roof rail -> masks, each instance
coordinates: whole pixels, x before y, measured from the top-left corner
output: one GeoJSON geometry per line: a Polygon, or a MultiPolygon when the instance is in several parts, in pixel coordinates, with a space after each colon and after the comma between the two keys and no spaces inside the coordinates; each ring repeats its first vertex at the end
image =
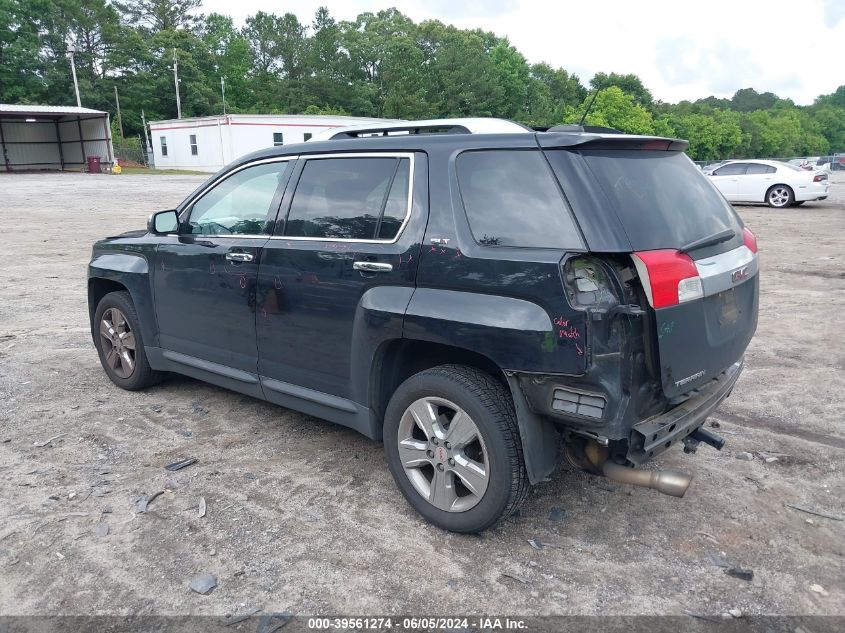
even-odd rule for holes
{"type": "Polygon", "coordinates": [[[482,134],[505,133],[533,133],[531,129],[521,124],[509,120],[493,118],[456,118],[452,119],[437,119],[414,121],[403,121],[387,123],[366,124],[332,129],[314,135],[310,141],[348,139],[379,136],[388,136],[414,134],[482,134]]]}

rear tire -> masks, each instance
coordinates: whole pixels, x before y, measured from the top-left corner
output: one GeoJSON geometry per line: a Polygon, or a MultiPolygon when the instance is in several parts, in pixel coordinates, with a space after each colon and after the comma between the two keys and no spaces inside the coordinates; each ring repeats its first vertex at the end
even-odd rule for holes
{"type": "Polygon", "coordinates": [[[790,206],[795,202],[793,189],[786,185],[774,185],[767,191],[765,200],[770,207],[777,208],[785,208],[790,206]]]}
{"type": "Polygon", "coordinates": [[[456,365],[443,365],[419,373],[404,381],[392,396],[387,408],[384,426],[384,442],[388,465],[401,492],[416,511],[433,524],[450,531],[465,533],[476,533],[492,527],[516,511],[525,499],[529,485],[514,407],[508,389],[488,374],[474,368],[456,365]]]}
{"type": "Polygon", "coordinates": [[[140,390],[159,383],[163,378],[163,374],[152,369],[149,364],[145,352],[138,316],[129,293],[125,291],[108,293],[100,301],[95,312],[94,325],[94,340],[102,366],[110,380],[120,388],[132,391],[140,390]]]}

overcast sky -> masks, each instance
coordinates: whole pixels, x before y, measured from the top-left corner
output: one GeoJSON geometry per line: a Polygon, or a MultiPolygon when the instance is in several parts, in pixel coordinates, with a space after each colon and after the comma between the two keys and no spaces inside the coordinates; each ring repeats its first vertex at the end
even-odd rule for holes
{"type": "Polygon", "coordinates": [[[829,93],[845,82],[840,63],[845,53],[845,0],[593,0],[402,0],[299,0],[290,3],[283,0],[204,0],[203,11],[232,15],[238,25],[259,10],[278,13],[293,12],[309,26],[317,7],[325,5],[336,20],[353,19],[358,13],[396,7],[417,22],[431,18],[463,28],[481,28],[505,37],[532,62],[544,61],[578,74],[585,85],[597,71],[638,74],[657,99],[672,102],[709,96],[729,97],[739,88],[752,87],[761,92],[770,91],[808,105],[817,95],[829,93]]]}

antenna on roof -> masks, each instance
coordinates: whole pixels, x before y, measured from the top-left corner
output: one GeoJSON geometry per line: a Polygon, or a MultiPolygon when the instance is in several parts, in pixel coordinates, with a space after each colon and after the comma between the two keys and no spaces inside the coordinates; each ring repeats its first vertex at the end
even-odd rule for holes
{"type": "Polygon", "coordinates": [[[603,86],[596,90],[592,98],[581,119],[577,125],[582,126],[587,116],[591,110],[598,95],[604,88],[603,86]]]}

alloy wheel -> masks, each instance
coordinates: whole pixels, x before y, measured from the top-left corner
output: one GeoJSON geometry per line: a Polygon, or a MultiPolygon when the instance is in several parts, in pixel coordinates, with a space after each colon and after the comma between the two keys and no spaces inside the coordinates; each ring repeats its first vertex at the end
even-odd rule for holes
{"type": "Polygon", "coordinates": [[[769,202],[775,207],[783,207],[789,202],[790,196],[789,190],[784,187],[776,187],[769,192],[769,202]]]}
{"type": "Polygon", "coordinates": [[[136,341],[133,333],[125,316],[118,308],[110,307],[103,313],[99,329],[105,361],[108,366],[118,377],[125,379],[131,376],[135,368],[136,341]]]}
{"type": "Polygon", "coordinates": [[[407,408],[400,421],[398,431],[398,445],[399,457],[405,473],[417,492],[430,503],[441,510],[449,512],[462,512],[470,509],[480,502],[487,488],[490,476],[490,465],[487,451],[479,429],[469,415],[457,405],[445,399],[436,397],[424,397],[414,402],[407,408]]]}

